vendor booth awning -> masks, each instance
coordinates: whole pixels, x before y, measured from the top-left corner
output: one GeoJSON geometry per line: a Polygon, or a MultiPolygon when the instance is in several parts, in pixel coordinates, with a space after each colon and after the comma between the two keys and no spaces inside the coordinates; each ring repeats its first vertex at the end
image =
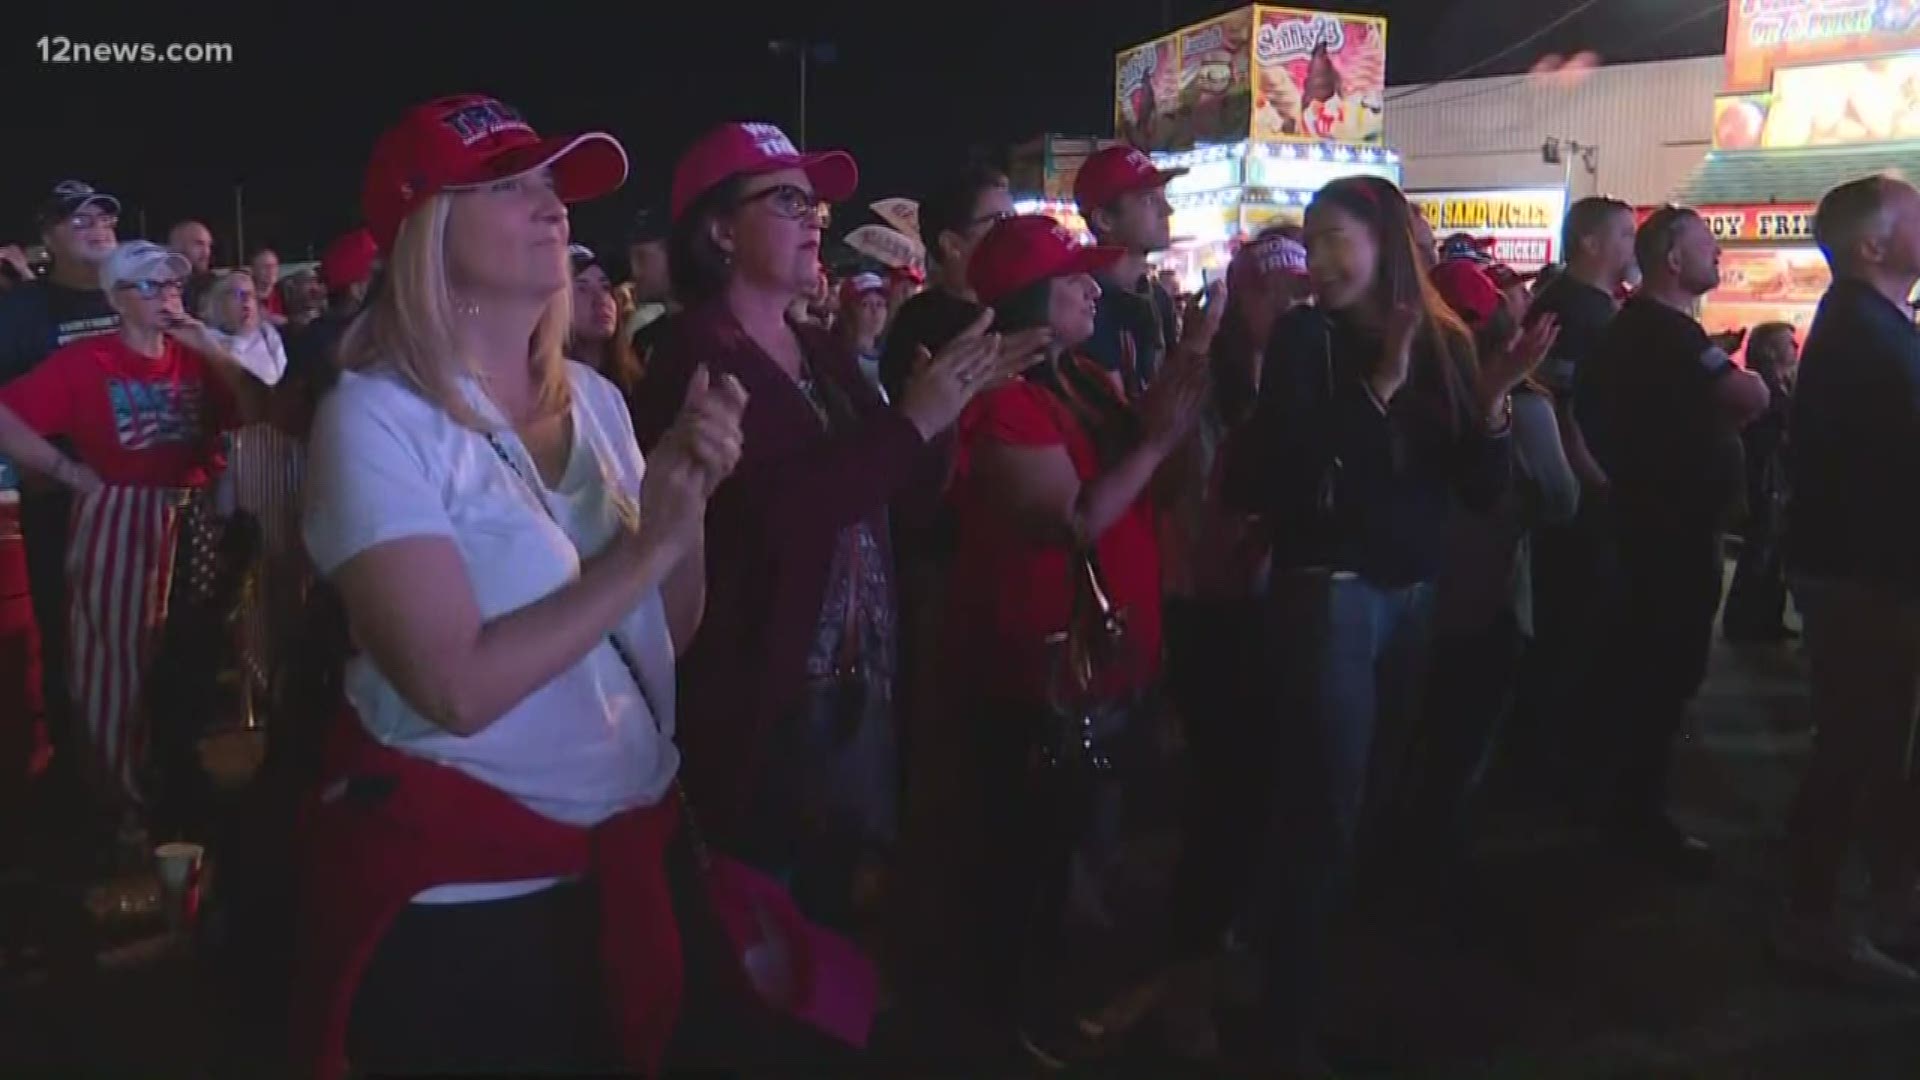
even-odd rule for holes
{"type": "Polygon", "coordinates": [[[1896,170],[1907,176],[1920,176],[1920,143],[1827,149],[1740,151],[1711,151],[1676,193],[1675,202],[1686,206],[1753,205],[1772,203],[1816,203],[1827,191],[1841,183],[1864,176],[1896,170]]]}

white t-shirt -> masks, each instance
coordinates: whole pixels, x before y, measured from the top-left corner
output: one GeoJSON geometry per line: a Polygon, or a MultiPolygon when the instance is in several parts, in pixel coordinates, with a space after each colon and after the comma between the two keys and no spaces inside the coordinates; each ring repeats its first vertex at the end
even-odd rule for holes
{"type": "Polygon", "coordinates": [[[275,327],[263,321],[254,331],[241,334],[229,334],[219,331],[214,332],[240,364],[264,384],[270,387],[276,385],[284,376],[288,365],[288,361],[283,341],[275,327]]]}
{"type": "MultiPolygon", "coordinates": [[[[643,464],[626,407],[612,384],[583,365],[569,362],[574,438],[564,478],[556,490],[547,490],[521,444],[508,430],[496,436],[527,480],[502,461],[484,434],[463,427],[389,370],[345,372],[318,412],[311,436],[303,536],[316,566],[328,576],[356,554],[387,541],[416,536],[448,536],[460,550],[482,618],[502,616],[539,600],[577,578],[582,557],[598,553],[636,509],[643,464]],[[547,510],[538,505],[527,481],[540,485],[547,510]]],[[[616,631],[647,682],[644,698],[615,649],[606,642],[477,734],[459,737],[419,715],[363,653],[348,662],[346,695],[369,732],[385,745],[464,771],[555,820],[590,827],[627,808],[655,803],[667,793],[680,761],[672,741],[674,693],[672,645],[660,594],[656,588],[616,631]]],[[[529,891],[543,883],[464,885],[432,890],[415,899],[426,901],[496,899],[529,891]]],[[[470,379],[467,395],[485,419],[499,416],[470,379]]]]}

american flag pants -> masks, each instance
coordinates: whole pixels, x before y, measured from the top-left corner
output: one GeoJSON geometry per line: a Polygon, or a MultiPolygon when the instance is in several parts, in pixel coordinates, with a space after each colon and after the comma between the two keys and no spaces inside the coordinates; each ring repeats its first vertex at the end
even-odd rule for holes
{"type": "Polygon", "coordinates": [[[70,692],[98,765],[131,796],[138,798],[136,772],[147,748],[148,726],[142,695],[143,679],[165,628],[183,508],[197,493],[190,489],[147,487],[107,487],[74,500],[67,565],[70,606],[70,692]]]}

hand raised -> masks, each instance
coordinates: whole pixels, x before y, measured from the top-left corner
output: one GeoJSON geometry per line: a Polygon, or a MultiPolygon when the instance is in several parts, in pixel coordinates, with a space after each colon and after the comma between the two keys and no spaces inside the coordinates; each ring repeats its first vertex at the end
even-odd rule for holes
{"type": "Polygon", "coordinates": [[[929,356],[922,348],[920,359],[901,396],[898,408],[928,439],[953,424],[972,397],[995,383],[1000,365],[1003,343],[1001,335],[987,333],[994,316],[992,309],[985,309],[971,324],[937,353],[929,356]]]}
{"type": "Polygon", "coordinates": [[[1182,318],[1182,335],[1177,347],[1181,351],[1204,354],[1208,352],[1221,325],[1227,305],[1228,294],[1225,279],[1219,279],[1209,284],[1203,292],[1189,299],[1182,318]]]}

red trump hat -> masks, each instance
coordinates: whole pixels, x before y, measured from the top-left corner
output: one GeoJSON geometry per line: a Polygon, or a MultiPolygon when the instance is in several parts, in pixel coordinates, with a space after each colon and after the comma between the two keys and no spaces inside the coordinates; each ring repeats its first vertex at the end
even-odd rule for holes
{"type": "Polygon", "coordinates": [[[1108,206],[1117,199],[1132,192],[1163,187],[1171,180],[1187,173],[1187,169],[1158,169],[1145,152],[1131,146],[1119,145],[1097,151],[1085,160],[1076,177],[1074,189],[1077,204],[1083,214],[1108,206]]]}
{"type": "Polygon", "coordinates": [[[800,152],[777,125],[752,122],[729,122],[710,131],[683,154],[674,171],[670,200],[670,217],[677,222],[700,196],[730,178],[794,168],[804,172],[817,197],[828,202],[841,201],[852,195],[858,184],[858,168],[853,158],[844,151],[800,152]]]}
{"type": "Polygon", "coordinates": [[[1031,215],[1008,218],[996,224],[978,244],[969,262],[968,280],[981,302],[989,305],[1026,287],[1054,277],[1080,273],[1095,273],[1112,265],[1126,254],[1122,247],[1083,245],[1065,227],[1045,216],[1031,215]]]}
{"type": "Polygon", "coordinates": [[[403,220],[435,193],[491,183],[546,167],[551,168],[556,192],[563,202],[578,202],[604,195],[620,186],[628,173],[627,153],[613,136],[600,132],[541,138],[514,108],[484,95],[457,95],[413,107],[377,140],[363,185],[362,208],[369,231],[381,250],[389,250],[403,220]]]}

